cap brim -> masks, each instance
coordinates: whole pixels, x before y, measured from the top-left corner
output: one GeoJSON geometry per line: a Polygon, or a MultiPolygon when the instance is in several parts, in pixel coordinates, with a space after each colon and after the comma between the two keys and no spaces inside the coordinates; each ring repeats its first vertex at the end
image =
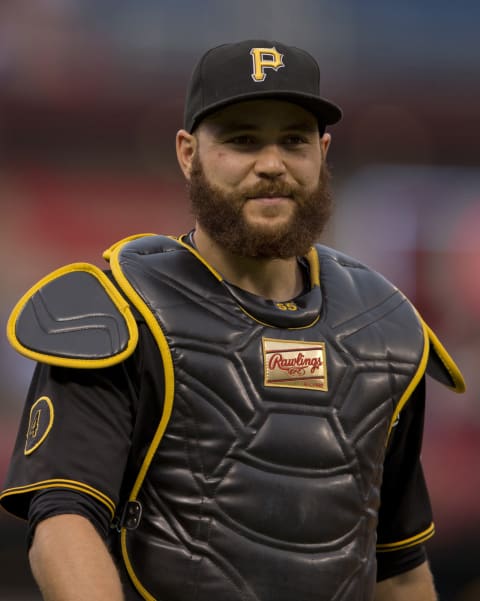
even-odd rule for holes
{"type": "Polygon", "coordinates": [[[198,125],[201,120],[215,112],[230,105],[250,100],[267,99],[285,100],[301,106],[310,112],[316,117],[318,121],[325,125],[330,125],[336,123],[342,119],[342,110],[338,106],[326,99],[317,96],[299,93],[294,91],[280,91],[264,90],[245,94],[225,99],[220,102],[212,104],[196,114],[193,118],[191,124],[186,124],[186,129],[191,132],[198,125]]]}

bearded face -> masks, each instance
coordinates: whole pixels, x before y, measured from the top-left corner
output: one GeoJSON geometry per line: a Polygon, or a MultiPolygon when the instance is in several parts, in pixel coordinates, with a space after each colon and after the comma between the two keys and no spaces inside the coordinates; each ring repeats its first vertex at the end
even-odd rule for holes
{"type": "Polygon", "coordinates": [[[324,160],[322,164],[317,186],[313,191],[306,192],[300,188],[281,181],[269,180],[259,181],[255,186],[233,192],[224,192],[208,180],[197,153],[193,161],[189,186],[192,211],[197,221],[206,233],[220,246],[237,256],[263,259],[277,258],[282,259],[305,255],[313,244],[319,237],[331,215],[332,203],[329,185],[330,173],[324,160]],[[294,205],[290,218],[277,227],[270,227],[266,224],[253,224],[247,221],[244,214],[244,206],[251,198],[265,198],[273,196],[290,198],[294,205]]]}

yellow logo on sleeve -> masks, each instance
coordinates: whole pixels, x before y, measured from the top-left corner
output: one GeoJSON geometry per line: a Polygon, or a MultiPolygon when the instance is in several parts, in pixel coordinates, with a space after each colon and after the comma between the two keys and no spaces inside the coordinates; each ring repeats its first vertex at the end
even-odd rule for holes
{"type": "Polygon", "coordinates": [[[42,396],[31,406],[29,422],[26,435],[26,442],[24,452],[25,455],[29,455],[35,451],[46,439],[53,425],[54,417],[54,410],[52,401],[47,396],[42,396]]]}

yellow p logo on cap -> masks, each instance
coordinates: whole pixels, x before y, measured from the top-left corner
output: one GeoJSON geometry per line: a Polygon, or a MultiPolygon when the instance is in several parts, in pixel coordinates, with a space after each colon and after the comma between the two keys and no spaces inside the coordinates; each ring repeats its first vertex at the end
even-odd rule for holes
{"type": "Polygon", "coordinates": [[[256,82],[262,82],[266,79],[265,69],[270,68],[276,71],[280,68],[285,66],[283,62],[283,55],[277,51],[275,47],[270,48],[252,48],[250,52],[253,62],[253,71],[251,75],[253,80],[256,82]]]}

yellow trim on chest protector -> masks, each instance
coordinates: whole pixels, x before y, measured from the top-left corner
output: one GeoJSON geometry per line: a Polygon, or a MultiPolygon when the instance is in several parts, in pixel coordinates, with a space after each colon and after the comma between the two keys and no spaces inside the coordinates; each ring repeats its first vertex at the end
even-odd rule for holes
{"type": "MultiPolygon", "coordinates": [[[[175,390],[175,379],[173,361],[167,339],[149,307],[125,276],[121,267],[120,254],[123,247],[127,242],[137,238],[133,237],[115,245],[104,254],[110,262],[112,273],[124,292],[144,318],[155,340],[161,356],[165,385],[163,403],[163,412],[155,433],[129,495],[128,501],[133,501],[137,498],[151,463],[167,427],[172,413],[175,390]]],[[[121,545],[122,555],[128,573],[136,588],[146,600],[155,601],[154,597],[144,588],[137,576],[129,556],[126,538],[128,532],[124,526],[121,530],[121,545]]]]}
{"type": "Polygon", "coordinates": [[[7,336],[14,349],[30,359],[55,366],[79,368],[103,368],[119,363],[132,354],[138,342],[138,328],[129,304],[104,272],[94,265],[86,263],[75,263],[58,269],[45,277],[32,287],[19,301],[13,310],[7,324],[7,336]]]}
{"type": "Polygon", "coordinates": [[[414,308],[417,314],[420,323],[423,329],[424,345],[422,356],[417,372],[402,396],[396,407],[390,422],[387,439],[388,443],[394,427],[402,411],[416,387],[427,370],[427,364],[431,353],[435,352],[441,361],[444,369],[452,381],[452,386],[447,386],[457,393],[463,393],[466,389],[466,385],[462,374],[452,358],[446,350],[438,338],[414,308]]]}
{"type": "Polygon", "coordinates": [[[466,389],[466,384],[462,374],[454,361],[433,331],[424,321],[423,323],[424,326],[429,338],[431,346],[439,358],[452,381],[452,386],[449,387],[458,393],[463,393],[466,389]]]}

